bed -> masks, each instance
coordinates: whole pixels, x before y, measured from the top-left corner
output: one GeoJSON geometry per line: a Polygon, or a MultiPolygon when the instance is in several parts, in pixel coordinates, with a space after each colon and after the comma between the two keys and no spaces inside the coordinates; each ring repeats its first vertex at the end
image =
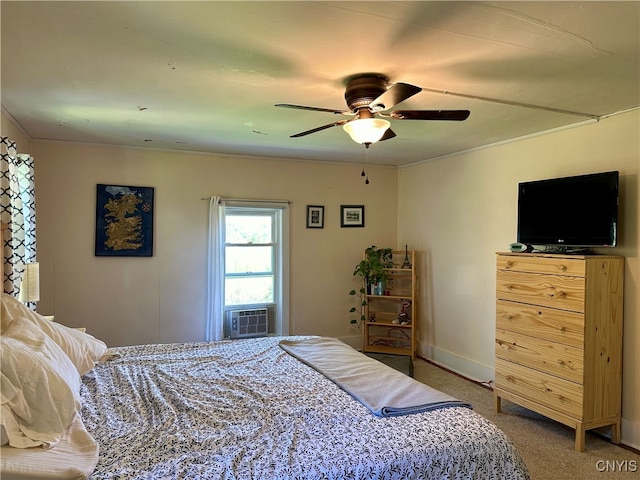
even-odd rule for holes
{"type": "MultiPolygon", "coordinates": [[[[21,449],[2,446],[2,479],[7,475],[7,451],[49,456],[43,468],[50,466],[57,449],[63,447],[74,468],[53,472],[51,477],[12,474],[14,478],[179,479],[529,479],[526,466],[508,438],[494,425],[463,403],[444,396],[416,411],[378,409],[362,390],[348,393],[343,379],[353,377],[353,363],[347,363],[332,352],[319,356],[321,365],[314,365],[286,345],[300,346],[320,341],[342,349],[339,340],[297,336],[260,338],[216,342],[127,346],[94,352],[95,366],[82,375],[79,390],[79,409],[67,431],[89,435],[77,441],[68,433],[54,447],[21,449]],[[328,357],[335,362],[321,364],[328,357]],[[92,439],[97,449],[90,450],[92,439]]],[[[356,371],[394,382],[416,381],[349,348],[347,362],[357,362],[356,371]]],[[[399,383],[389,395],[405,388],[399,383]]]]}

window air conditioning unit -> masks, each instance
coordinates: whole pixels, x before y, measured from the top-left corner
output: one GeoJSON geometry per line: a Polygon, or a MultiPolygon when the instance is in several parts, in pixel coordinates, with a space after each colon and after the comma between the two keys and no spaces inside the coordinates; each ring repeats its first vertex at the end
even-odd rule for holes
{"type": "Polygon", "coordinates": [[[261,336],[267,335],[268,331],[268,311],[265,307],[261,309],[243,310],[236,310],[228,311],[228,315],[229,329],[231,338],[241,338],[261,336]]]}

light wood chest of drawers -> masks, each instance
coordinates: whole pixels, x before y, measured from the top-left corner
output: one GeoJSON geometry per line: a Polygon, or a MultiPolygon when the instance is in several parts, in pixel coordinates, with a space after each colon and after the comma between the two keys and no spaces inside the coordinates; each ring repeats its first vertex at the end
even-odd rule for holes
{"type": "Polygon", "coordinates": [[[498,413],[504,398],[576,429],[575,450],[584,451],[586,430],[611,425],[613,443],[620,442],[621,403],[624,258],[615,256],[535,254],[529,253],[498,253],[497,258],[496,313],[495,408],[498,413]]]}

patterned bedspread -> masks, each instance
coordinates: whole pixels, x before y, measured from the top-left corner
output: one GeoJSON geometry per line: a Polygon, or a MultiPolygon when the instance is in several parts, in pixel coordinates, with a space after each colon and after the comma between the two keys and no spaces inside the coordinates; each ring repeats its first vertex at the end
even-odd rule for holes
{"type": "Polygon", "coordinates": [[[96,439],[100,448],[99,461],[91,479],[283,479],[529,479],[524,464],[512,445],[497,427],[468,408],[455,407],[400,417],[379,418],[322,375],[288,354],[278,346],[279,338],[259,338],[224,342],[137,346],[117,348],[122,357],[98,366],[84,377],[82,417],[87,429],[96,439]]]}

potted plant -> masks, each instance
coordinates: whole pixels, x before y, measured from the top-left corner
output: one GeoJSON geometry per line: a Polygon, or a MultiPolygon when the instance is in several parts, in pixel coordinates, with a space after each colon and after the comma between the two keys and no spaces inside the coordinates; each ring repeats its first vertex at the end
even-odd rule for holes
{"type": "MultiPolygon", "coordinates": [[[[392,248],[378,248],[374,245],[365,249],[365,258],[356,265],[352,275],[361,277],[362,287],[358,290],[350,290],[349,295],[359,295],[360,299],[360,322],[365,320],[363,309],[367,304],[366,295],[376,294],[381,295],[385,288],[385,284],[389,282],[390,278],[385,269],[392,266],[392,248]]],[[[354,324],[359,323],[357,319],[352,318],[350,323],[354,324]]],[[[358,308],[352,307],[349,313],[355,313],[358,308]]]]}
{"type": "MultiPolygon", "coordinates": [[[[352,316],[350,323],[359,325],[359,323],[365,320],[364,311],[364,307],[368,304],[366,298],[366,291],[363,285],[359,290],[351,290],[348,294],[353,296],[358,295],[359,299],[359,314],[360,312],[359,318],[355,318],[352,316]]],[[[358,308],[354,306],[348,311],[353,315],[358,311],[358,308]]]]}

